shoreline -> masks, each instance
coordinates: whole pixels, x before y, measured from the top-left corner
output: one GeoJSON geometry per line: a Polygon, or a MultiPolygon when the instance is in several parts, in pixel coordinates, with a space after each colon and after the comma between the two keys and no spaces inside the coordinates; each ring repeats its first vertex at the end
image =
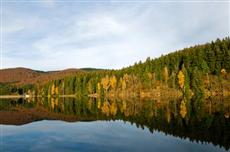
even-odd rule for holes
{"type": "MultiPolygon", "coordinates": [[[[47,97],[48,98],[52,96],[33,96],[19,95],[0,95],[0,99],[4,99],[17,98],[36,98],[47,97]]],[[[56,98],[57,97],[71,97],[75,98],[77,96],[75,95],[61,95],[57,96],[53,96],[56,98]]]]}
{"type": "Polygon", "coordinates": [[[0,99],[4,99],[17,98],[25,98],[25,96],[23,95],[0,95],[0,99]]]}

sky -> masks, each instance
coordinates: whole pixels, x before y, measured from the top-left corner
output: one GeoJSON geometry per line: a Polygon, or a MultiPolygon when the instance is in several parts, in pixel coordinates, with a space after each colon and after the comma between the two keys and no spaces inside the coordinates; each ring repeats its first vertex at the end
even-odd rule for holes
{"type": "Polygon", "coordinates": [[[1,48],[2,59],[1,57],[2,68],[23,67],[44,71],[65,69],[70,68],[82,68],[87,67],[113,69],[119,69],[133,64],[141,60],[144,61],[147,57],[156,58],[183,48],[212,41],[218,38],[222,38],[230,36],[230,1],[200,0],[181,1],[183,0],[165,0],[161,1],[147,0],[140,1],[140,0],[80,0],[2,0],[1,11],[1,35],[2,39],[1,48]]]}

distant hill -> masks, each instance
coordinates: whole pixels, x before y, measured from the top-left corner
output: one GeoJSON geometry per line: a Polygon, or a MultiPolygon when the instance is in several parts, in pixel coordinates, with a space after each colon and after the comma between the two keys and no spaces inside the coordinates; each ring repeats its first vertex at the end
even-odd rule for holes
{"type": "Polygon", "coordinates": [[[75,74],[78,72],[82,71],[83,70],[75,69],[67,69],[59,71],[47,71],[49,72],[42,71],[38,71],[26,68],[19,67],[21,68],[12,68],[0,70],[0,83],[7,83],[19,85],[29,84],[33,84],[37,82],[38,82],[41,84],[45,83],[51,80],[58,79],[60,79],[67,76],[75,74]]]}
{"type": "Polygon", "coordinates": [[[42,75],[46,73],[36,71],[26,68],[18,67],[20,68],[12,68],[0,70],[0,83],[17,83],[22,82],[28,79],[33,79],[42,75]]]}
{"type": "Polygon", "coordinates": [[[97,71],[104,70],[106,69],[102,69],[92,68],[80,68],[80,70],[87,71],[91,71],[89,72],[93,71],[97,71]]]}

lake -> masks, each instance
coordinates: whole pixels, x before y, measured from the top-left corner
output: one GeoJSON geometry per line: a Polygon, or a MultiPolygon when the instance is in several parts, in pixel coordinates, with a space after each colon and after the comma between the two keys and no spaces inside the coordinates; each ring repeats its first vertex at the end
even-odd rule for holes
{"type": "Polygon", "coordinates": [[[35,98],[27,100],[21,99],[17,100],[7,99],[1,99],[0,104],[0,120],[1,134],[0,151],[51,151],[60,152],[65,151],[69,152],[74,151],[97,151],[101,152],[106,151],[138,151],[173,151],[182,152],[189,151],[214,152],[229,151],[230,142],[230,107],[229,98],[225,99],[209,99],[205,100],[197,98],[187,101],[183,99],[168,100],[168,101],[144,99],[131,99],[127,100],[121,99],[71,98],[35,98]]]}

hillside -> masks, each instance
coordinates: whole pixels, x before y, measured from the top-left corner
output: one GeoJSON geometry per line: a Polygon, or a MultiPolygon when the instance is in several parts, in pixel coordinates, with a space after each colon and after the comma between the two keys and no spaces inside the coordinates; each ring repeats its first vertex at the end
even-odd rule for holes
{"type": "Polygon", "coordinates": [[[73,69],[67,69],[59,71],[46,71],[48,72],[43,71],[39,71],[26,68],[21,68],[12,68],[0,70],[0,83],[4,83],[16,85],[20,85],[33,84],[38,83],[43,84],[56,79],[60,79],[67,76],[77,74],[75,73],[79,72],[83,70],[73,69]]]}
{"type": "Polygon", "coordinates": [[[42,72],[40,72],[25,68],[21,68],[21,67],[19,68],[12,68],[0,70],[0,83],[19,83],[25,81],[29,79],[35,79],[35,78],[40,76],[46,73],[42,72]]]}
{"type": "MultiPolygon", "coordinates": [[[[147,58],[145,62],[136,63],[132,66],[118,70],[100,70],[88,68],[82,69],[69,69],[61,71],[45,72],[40,72],[32,71],[22,74],[17,77],[15,73],[11,76],[6,72],[9,78],[5,75],[3,80],[13,82],[19,86],[20,94],[24,92],[35,95],[50,96],[57,96],[62,94],[75,95],[82,95],[116,97],[125,97],[129,96],[148,97],[179,96],[183,95],[188,97],[193,95],[206,96],[215,95],[229,95],[230,93],[230,42],[230,38],[228,37],[221,40],[218,39],[209,43],[198,45],[183,49],[155,59],[147,58]],[[22,79],[21,76],[25,76],[22,79]]],[[[0,74],[4,73],[4,69],[0,74]]]]}

